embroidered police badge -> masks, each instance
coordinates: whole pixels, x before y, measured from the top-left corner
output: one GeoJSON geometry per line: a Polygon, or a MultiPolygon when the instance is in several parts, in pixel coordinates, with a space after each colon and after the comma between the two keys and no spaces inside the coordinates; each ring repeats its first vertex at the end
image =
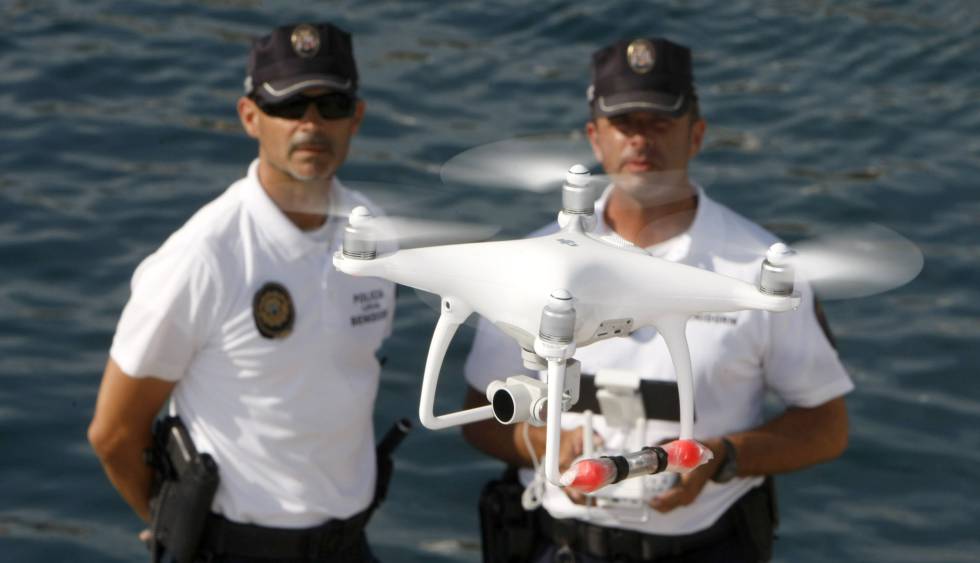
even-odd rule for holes
{"type": "Polygon", "coordinates": [[[308,58],[313,57],[319,51],[320,45],[320,37],[316,28],[308,24],[302,24],[295,27],[291,35],[291,43],[294,50],[299,57],[308,58]]]}
{"type": "Polygon", "coordinates": [[[645,39],[636,39],[629,44],[627,48],[627,60],[631,69],[638,74],[644,74],[652,70],[655,65],[656,59],[656,53],[654,47],[651,42],[645,39]]]}
{"type": "Polygon", "coordinates": [[[279,339],[287,337],[291,332],[294,321],[294,310],[290,295],[283,285],[273,282],[269,282],[262,286],[253,299],[253,316],[256,327],[262,336],[269,339],[279,339]]]}

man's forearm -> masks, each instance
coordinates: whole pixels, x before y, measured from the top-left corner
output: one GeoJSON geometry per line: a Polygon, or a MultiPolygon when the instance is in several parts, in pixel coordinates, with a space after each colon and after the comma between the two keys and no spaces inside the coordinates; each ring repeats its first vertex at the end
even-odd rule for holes
{"type": "Polygon", "coordinates": [[[151,468],[144,462],[143,451],[150,446],[149,436],[146,443],[142,445],[132,442],[128,445],[97,452],[107,475],[110,481],[124,499],[141,518],[148,522],[150,518],[149,499],[153,474],[151,468]]]}
{"type": "Polygon", "coordinates": [[[848,419],[844,399],[840,397],[813,408],[790,408],[778,417],[755,429],[728,435],[737,452],[738,476],[766,475],[790,472],[831,460],[841,455],[846,447],[848,436],[848,419]]]}
{"type": "MultiPolygon", "coordinates": [[[[532,465],[530,456],[523,439],[522,431],[524,423],[513,425],[503,425],[492,419],[469,424],[462,427],[463,436],[466,441],[478,449],[491,456],[500,459],[508,464],[523,467],[528,467],[532,465]]],[[[486,398],[470,387],[465,402],[465,408],[469,409],[487,404],[486,398]]]]}
{"type": "Polygon", "coordinates": [[[128,375],[110,358],[107,363],[96,404],[95,414],[88,430],[88,439],[101,462],[111,482],[137,514],[145,520],[149,520],[149,497],[152,479],[152,470],[144,462],[143,453],[152,443],[151,429],[154,419],[177,383],[152,377],[134,378],[128,375]]]}

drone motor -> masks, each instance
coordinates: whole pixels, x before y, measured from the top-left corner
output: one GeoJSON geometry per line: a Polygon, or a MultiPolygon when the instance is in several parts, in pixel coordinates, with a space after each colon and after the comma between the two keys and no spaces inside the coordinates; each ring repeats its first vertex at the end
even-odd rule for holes
{"type": "Polygon", "coordinates": [[[595,193],[592,181],[592,175],[584,165],[576,164],[568,169],[562,188],[562,208],[558,218],[558,223],[563,229],[567,227],[569,223],[576,223],[582,232],[592,232],[596,226],[595,207],[595,193]]]}
{"type": "Polygon", "coordinates": [[[595,196],[591,184],[591,175],[586,167],[580,163],[569,168],[562,191],[562,200],[563,210],[566,214],[593,215],[595,207],[595,196]]]}
{"type": "Polygon", "coordinates": [[[343,257],[359,260],[369,260],[377,257],[376,240],[372,235],[370,224],[372,216],[369,210],[362,205],[354,208],[350,214],[349,223],[345,228],[342,246],[343,257]]]}
{"type": "Polygon", "coordinates": [[[796,253],[783,243],[775,243],[768,249],[766,257],[762,263],[759,287],[761,292],[769,295],[784,296],[792,295],[794,290],[795,270],[790,261],[796,253]]]}

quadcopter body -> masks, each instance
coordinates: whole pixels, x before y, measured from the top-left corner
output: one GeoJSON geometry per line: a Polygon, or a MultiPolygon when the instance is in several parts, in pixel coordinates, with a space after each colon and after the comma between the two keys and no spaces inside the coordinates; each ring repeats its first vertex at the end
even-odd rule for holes
{"type": "MultiPolygon", "coordinates": [[[[522,421],[546,426],[545,476],[554,484],[559,484],[560,415],[578,400],[578,363],[574,358],[575,349],[607,338],[624,337],[641,327],[654,326],[665,340],[677,373],[680,408],[680,441],[693,440],[693,376],[685,332],[687,320],[695,314],[757,309],[778,312],[797,308],[801,299],[793,291],[793,268],[780,264],[780,257],[788,254],[785,248],[775,248],[763,265],[759,286],[720,274],[650,256],[645,251],[595,236],[594,197],[586,169],[578,164],[570,169],[563,187],[563,208],[558,217],[560,232],[528,239],[422,247],[378,254],[370,217],[362,207],[352,211],[342,250],[333,257],[338,270],[354,276],[375,276],[441,296],[440,314],[427,357],[419,412],[422,423],[432,430],[494,418],[506,425],[522,421]],[[504,374],[486,390],[490,405],[441,415],[433,413],[434,398],[443,360],[456,329],[475,311],[520,343],[526,367],[547,371],[547,383],[504,374]]],[[[710,452],[697,444],[698,453],[687,471],[710,459],[710,452]]]]}
{"type": "Polygon", "coordinates": [[[334,264],[348,274],[377,276],[466,304],[517,341],[523,349],[532,350],[539,330],[541,312],[555,290],[566,290],[572,297],[577,314],[572,341],[578,348],[606,338],[626,336],[636,328],[653,324],[665,316],[753,309],[784,311],[795,307],[799,300],[761,293],[756,286],[716,273],[650,256],[643,251],[623,249],[581,230],[566,228],[556,233],[528,239],[438,246],[404,250],[370,260],[352,261],[339,256],[334,264]]]}

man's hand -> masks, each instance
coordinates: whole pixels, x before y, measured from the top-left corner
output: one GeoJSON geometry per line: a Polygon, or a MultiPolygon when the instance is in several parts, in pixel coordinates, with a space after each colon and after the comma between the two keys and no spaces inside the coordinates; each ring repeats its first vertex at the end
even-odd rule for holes
{"type": "MultiPolygon", "coordinates": [[[[582,427],[572,430],[562,430],[558,461],[559,471],[564,471],[584,452],[584,432],[582,427]]],[[[528,426],[528,435],[539,463],[544,463],[546,437],[546,427],[540,427],[528,426]]],[[[594,443],[598,448],[602,443],[602,438],[597,434],[593,434],[594,443]]],[[[520,434],[525,430],[519,426],[515,431],[520,434]]],[[[528,423],[520,423],[524,425],[528,423]]]]}
{"type": "MultiPolygon", "coordinates": [[[[581,456],[584,450],[584,428],[580,427],[574,430],[566,431],[562,431],[561,446],[559,456],[559,468],[561,472],[567,470],[574,461],[581,456]]],[[[564,492],[573,502],[580,505],[585,504],[587,499],[586,495],[580,492],[570,490],[566,488],[564,492]]],[[[593,434],[593,439],[597,446],[601,444],[601,439],[597,434],[593,434]]]]}
{"type": "MultiPolygon", "coordinates": [[[[794,471],[836,458],[842,454],[847,445],[848,433],[848,419],[844,397],[837,397],[815,407],[791,407],[775,418],[756,428],[728,435],[738,453],[739,476],[770,475],[794,471]]],[[[720,437],[701,442],[713,452],[715,459],[686,475],[682,475],[679,484],[650,501],[650,506],[663,513],[693,502],[701,492],[706,483],[725,459],[726,452],[720,437]]]]}
{"type": "Polygon", "coordinates": [[[699,495],[710,478],[714,475],[726,456],[726,451],[720,438],[703,441],[701,442],[715,454],[712,460],[686,474],[682,474],[677,484],[652,499],[649,504],[653,508],[659,512],[666,513],[680,506],[690,505],[699,495]]]}
{"type": "MultiPolygon", "coordinates": [[[[584,453],[584,428],[580,427],[573,430],[565,430],[561,432],[561,441],[558,460],[559,470],[563,472],[569,468],[572,463],[584,453]]],[[[543,463],[546,438],[546,427],[529,427],[529,436],[538,456],[539,463],[543,463]]],[[[575,504],[584,504],[586,500],[586,495],[580,492],[570,490],[566,488],[564,492],[575,504]]],[[[600,447],[603,442],[600,435],[593,433],[593,440],[596,447],[600,447]]],[[[517,432],[523,432],[523,428],[518,428],[517,432]]]]}
{"type": "Polygon", "coordinates": [[[150,529],[143,529],[138,535],[138,540],[145,545],[148,549],[152,549],[153,539],[152,533],[150,529]]]}

